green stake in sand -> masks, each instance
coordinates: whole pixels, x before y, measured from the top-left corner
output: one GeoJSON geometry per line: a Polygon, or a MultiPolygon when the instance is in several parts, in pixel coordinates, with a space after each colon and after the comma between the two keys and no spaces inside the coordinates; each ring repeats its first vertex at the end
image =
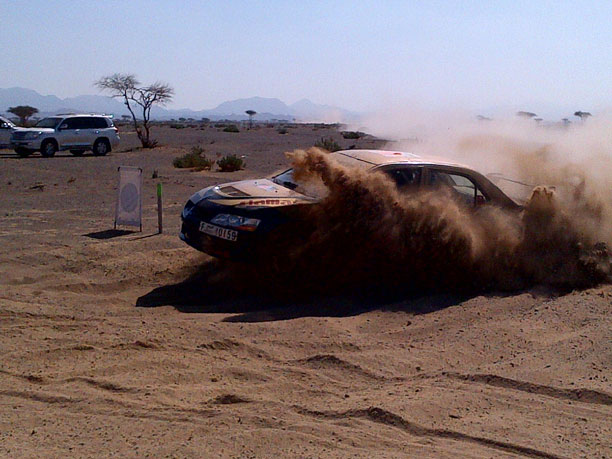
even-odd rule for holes
{"type": "Polygon", "coordinates": [[[158,182],[157,187],[157,196],[158,218],[158,231],[160,235],[163,231],[162,218],[162,184],[158,182]]]}

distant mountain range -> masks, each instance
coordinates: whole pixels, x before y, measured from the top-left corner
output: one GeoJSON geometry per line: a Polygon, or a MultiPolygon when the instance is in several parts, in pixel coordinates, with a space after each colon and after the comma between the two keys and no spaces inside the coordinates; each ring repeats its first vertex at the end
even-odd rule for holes
{"type": "MultiPolygon", "coordinates": [[[[185,109],[169,109],[162,107],[154,107],[152,111],[152,119],[166,120],[182,118],[191,118],[195,119],[208,118],[212,120],[227,119],[238,121],[248,119],[245,110],[253,110],[258,113],[253,117],[257,120],[267,120],[276,119],[319,122],[346,122],[356,118],[356,114],[340,108],[324,105],[316,104],[307,99],[303,99],[289,106],[277,98],[253,97],[224,102],[212,109],[199,110],[185,109]]],[[[37,108],[40,112],[39,116],[46,116],[61,113],[79,112],[90,113],[90,112],[112,114],[117,117],[130,114],[121,100],[99,95],[84,95],[62,99],[53,95],[44,96],[33,90],[16,87],[5,89],[0,88],[0,114],[10,107],[20,105],[28,105],[37,108]]]]}

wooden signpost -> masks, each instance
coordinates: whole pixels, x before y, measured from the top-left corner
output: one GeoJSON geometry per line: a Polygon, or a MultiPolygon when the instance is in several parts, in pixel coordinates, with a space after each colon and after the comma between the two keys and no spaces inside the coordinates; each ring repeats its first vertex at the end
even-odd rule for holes
{"type": "Polygon", "coordinates": [[[163,230],[162,215],[162,184],[158,182],[157,187],[157,198],[158,220],[158,234],[162,234],[163,230]]]}

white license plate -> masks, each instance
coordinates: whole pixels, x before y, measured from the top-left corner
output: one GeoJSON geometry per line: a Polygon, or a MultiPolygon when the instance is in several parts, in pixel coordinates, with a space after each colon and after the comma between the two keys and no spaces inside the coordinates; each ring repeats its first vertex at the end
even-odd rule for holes
{"type": "Polygon", "coordinates": [[[237,231],[224,228],[205,222],[200,222],[199,230],[204,233],[227,240],[232,241],[237,241],[238,232],[237,231]]]}

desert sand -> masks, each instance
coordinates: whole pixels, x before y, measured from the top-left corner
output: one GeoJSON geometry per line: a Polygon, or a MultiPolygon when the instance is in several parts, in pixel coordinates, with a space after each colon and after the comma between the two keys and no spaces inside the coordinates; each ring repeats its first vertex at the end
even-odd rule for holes
{"type": "Polygon", "coordinates": [[[337,297],[298,303],[236,293],[229,285],[210,282],[219,266],[209,257],[190,248],[178,239],[181,207],[193,192],[212,184],[266,175],[289,164],[282,152],[311,146],[322,135],[334,135],[343,146],[374,147],[382,145],[373,139],[345,140],[332,130],[304,126],[280,136],[273,127],[228,134],[213,128],[155,129],[162,147],[148,151],[138,150],[135,135],[122,128],[122,146],[107,157],[76,157],[62,152],[47,160],[37,155],[21,160],[11,151],[0,150],[0,455],[7,457],[125,456],[178,457],[612,457],[612,288],[608,285],[563,294],[540,287],[512,293],[460,297],[443,293],[406,299],[392,304],[359,302],[337,297]],[[144,232],[112,233],[118,165],[132,165],[144,168],[144,232]],[[230,173],[173,169],[172,159],[198,143],[211,155],[233,153],[246,156],[246,170],[230,173]],[[165,234],[157,235],[155,184],[164,183],[165,234]]]}

